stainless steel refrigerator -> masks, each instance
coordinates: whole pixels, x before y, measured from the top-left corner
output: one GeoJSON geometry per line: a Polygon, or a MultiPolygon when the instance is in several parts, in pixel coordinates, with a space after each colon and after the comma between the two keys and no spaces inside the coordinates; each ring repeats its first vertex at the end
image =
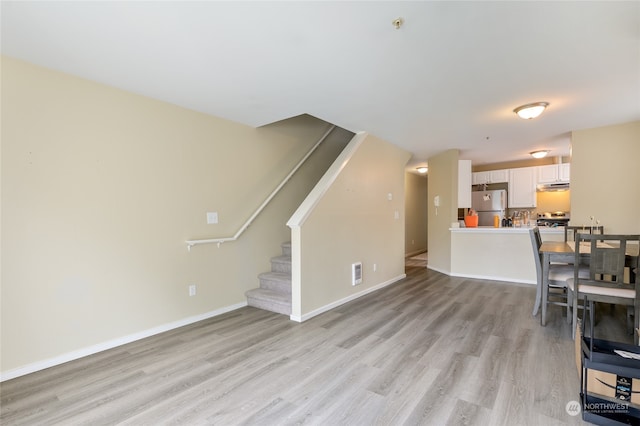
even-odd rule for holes
{"type": "Polygon", "coordinates": [[[494,226],[494,216],[498,215],[500,223],[505,216],[505,211],[507,203],[507,194],[506,190],[493,190],[489,191],[480,191],[472,192],[472,208],[478,213],[478,226],[494,226]]]}

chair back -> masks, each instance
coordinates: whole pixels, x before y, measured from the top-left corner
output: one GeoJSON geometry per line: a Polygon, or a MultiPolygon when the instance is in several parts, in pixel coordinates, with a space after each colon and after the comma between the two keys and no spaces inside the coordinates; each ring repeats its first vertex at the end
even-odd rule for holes
{"type": "MultiPolygon", "coordinates": [[[[640,244],[640,235],[586,234],[580,233],[576,233],[575,250],[575,263],[578,264],[585,253],[589,253],[589,269],[590,281],[600,281],[620,285],[624,283],[625,267],[630,266],[630,271],[637,267],[638,261],[638,256],[629,258],[634,259],[633,264],[629,264],[626,256],[628,244],[640,244]]],[[[630,276],[633,282],[633,274],[631,271],[630,276]]],[[[574,280],[578,281],[577,272],[574,280]]]]}
{"type": "Polygon", "coordinates": [[[542,241],[539,229],[537,226],[529,229],[529,234],[532,246],[533,251],[536,270],[537,280],[539,284],[542,279],[542,255],[540,252],[540,248],[542,244],[542,241]]]}
{"type": "Polygon", "coordinates": [[[576,236],[578,233],[585,234],[604,234],[604,227],[601,225],[588,227],[588,226],[583,225],[581,226],[564,226],[564,238],[565,242],[568,241],[576,241],[576,236]]]}

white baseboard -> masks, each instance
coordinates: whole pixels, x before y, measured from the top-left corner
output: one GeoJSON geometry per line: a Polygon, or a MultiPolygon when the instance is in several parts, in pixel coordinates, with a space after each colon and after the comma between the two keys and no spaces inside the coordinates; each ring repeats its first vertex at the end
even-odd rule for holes
{"type": "Polygon", "coordinates": [[[372,287],[338,300],[314,310],[301,316],[291,315],[290,320],[298,322],[303,322],[311,318],[321,314],[350,301],[354,300],[367,294],[385,287],[407,277],[405,273],[372,287]]]}
{"type": "Polygon", "coordinates": [[[427,253],[427,250],[423,249],[419,249],[412,252],[406,253],[405,254],[405,259],[408,258],[410,258],[423,253],[427,253]]]}
{"type": "Polygon", "coordinates": [[[0,382],[15,378],[77,359],[110,349],[155,335],[216,316],[247,306],[247,301],[225,307],[219,309],[166,324],[136,333],[101,343],[71,352],[63,354],[53,358],[30,364],[4,372],[0,373],[0,382]]]}
{"type": "Polygon", "coordinates": [[[427,267],[427,269],[434,270],[434,271],[442,273],[446,275],[451,275],[450,271],[441,269],[439,268],[434,267],[428,264],[427,267]]]}
{"type": "Polygon", "coordinates": [[[509,282],[522,284],[537,285],[535,281],[524,280],[505,277],[495,276],[487,276],[481,275],[463,274],[453,273],[449,276],[457,277],[484,280],[498,281],[505,282],[509,282]]]}
{"type": "Polygon", "coordinates": [[[520,284],[524,284],[537,285],[536,281],[524,280],[498,276],[494,276],[478,275],[468,274],[452,273],[451,271],[447,271],[443,270],[427,265],[427,268],[444,274],[450,276],[455,277],[476,279],[483,280],[499,281],[516,283],[520,284]]]}

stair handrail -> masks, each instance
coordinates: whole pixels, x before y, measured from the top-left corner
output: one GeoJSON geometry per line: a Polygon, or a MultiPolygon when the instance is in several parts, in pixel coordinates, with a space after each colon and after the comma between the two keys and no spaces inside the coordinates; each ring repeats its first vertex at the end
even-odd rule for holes
{"type": "Polygon", "coordinates": [[[218,247],[223,243],[237,240],[250,225],[266,206],[277,194],[296,172],[306,161],[335,128],[336,126],[332,125],[321,137],[297,164],[292,170],[274,190],[270,194],[257,209],[242,226],[232,237],[216,238],[209,239],[189,240],[186,241],[188,251],[191,251],[191,248],[196,245],[216,243],[218,247]]]}

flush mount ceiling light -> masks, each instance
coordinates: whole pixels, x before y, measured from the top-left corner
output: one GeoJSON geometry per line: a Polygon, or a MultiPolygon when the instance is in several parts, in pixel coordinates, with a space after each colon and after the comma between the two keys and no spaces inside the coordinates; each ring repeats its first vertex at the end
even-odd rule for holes
{"type": "Polygon", "coordinates": [[[428,169],[428,167],[426,166],[420,166],[422,167],[418,167],[417,170],[419,173],[423,174],[427,173],[428,169]]]}
{"type": "Polygon", "coordinates": [[[531,152],[530,151],[530,155],[535,158],[538,159],[546,157],[549,152],[549,150],[540,150],[531,152]]]}
{"type": "Polygon", "coordinates": [[[547,102],[537,102],[533,103],[524,105],[518,107],[513,110],[520,118],[527,119],[532,119],[538,117],[546,108],[550,104],[547,102]]]}

